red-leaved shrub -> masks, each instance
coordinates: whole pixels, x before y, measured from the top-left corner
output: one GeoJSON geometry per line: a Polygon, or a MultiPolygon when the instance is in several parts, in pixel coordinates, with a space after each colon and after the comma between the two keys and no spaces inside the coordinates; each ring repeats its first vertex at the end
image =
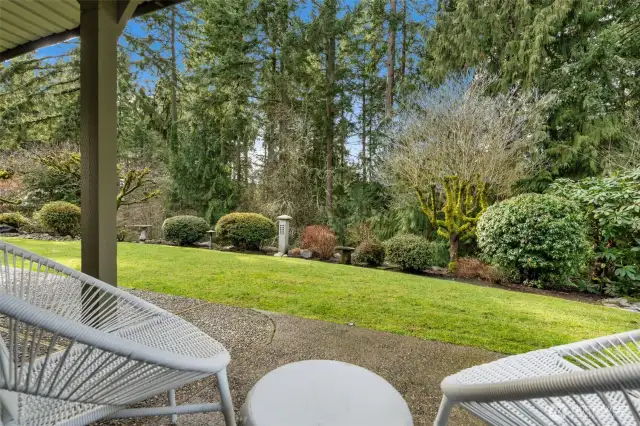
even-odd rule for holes
{"type": "Polygon", "coordinates": [[[305,228],[300,239],[300,248],[311,250],[315,256],[324,259],[328,259],[332,257],[335,251],[336,243],[336,237],[331,228],[323,225],[310,225],[305,228]]]}
{"type": "Polygon", "coordinates": [[[468,279],[477,279],[494,283],[501,281],[502,277],[500,271],[496,268],[483,262],[479,259],[472,257],[462,257],[457,260],[454,275],[459,278],[468,279]]]}

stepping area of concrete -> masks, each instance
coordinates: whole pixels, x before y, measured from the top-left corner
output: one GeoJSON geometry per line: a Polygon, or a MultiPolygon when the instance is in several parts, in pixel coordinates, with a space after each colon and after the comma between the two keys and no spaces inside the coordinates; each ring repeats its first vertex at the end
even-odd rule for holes
{"type": "MultiPolygon", "coordinates": [[[[374,372],[389,381],[405,398],[413,414],[414,426],[432,425],[441,399],[440,383],[443,378],[462,369],[497,359],[500,355],[486,350],[426,340],[350,326],[274,313],[227,306],[181,297],[145,291],[130,292],[184,318],[224,344],[231,354],[232,359],[228,369],[230,385],[236,411],[240,409],[247,394],[257,381],[271,370],[291,362],[314,359],[331,359],[358,365],[374,372]]],[[[212,402],[219,401],[215,378],[211,377],[178,389],[176,394],[177,404],[212,402]]],[[[221,413],[209,413],[178,416],[178,424],[184,426],[224,425],[221,413]]],[[[128,425],[170,425],[170,418],[147,418],[107,420],[98,423],[103,426],[128,425]]],[[[455,409],[451,419],[450,425],[483,424],[463,410],[455,409]]],[[[142,402],[140,406],[166,405],[167,399],[164,394],[142,402]]]]}

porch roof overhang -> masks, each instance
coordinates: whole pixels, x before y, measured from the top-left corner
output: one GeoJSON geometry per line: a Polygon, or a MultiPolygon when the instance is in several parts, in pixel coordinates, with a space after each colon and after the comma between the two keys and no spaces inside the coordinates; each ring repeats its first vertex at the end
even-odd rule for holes
{"type": "MultiPolygon", "coordinates": [[[[40,48],[62,42],[80,35],[80,5],[78,0],[0,0],[0,63],[40,48]]],[[[186,0],[111,0],[118,3],[119,13],[125,14],[126,8],[134,6],[136,10],[129,16],[136,17],[185,1],[186,0]]]]}

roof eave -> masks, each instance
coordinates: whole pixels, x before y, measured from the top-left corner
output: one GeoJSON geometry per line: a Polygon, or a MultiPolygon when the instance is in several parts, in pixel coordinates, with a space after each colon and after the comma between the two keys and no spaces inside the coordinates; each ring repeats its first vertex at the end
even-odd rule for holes
{"type": "MultiPolygon", "coordinates": [[[[63,32],[53,34],[19,45],[7,50],[0,52],[0,63],[12,59],[16,57],[36,50],[40,48],[57,44],[79,36],[80,34],[80,26],[63,32]]],[[[154,0],[154,1],[142,3],[138,6],[133,14],[133,18],[141,16],[183,2],[187,0],[154,0]]]]}

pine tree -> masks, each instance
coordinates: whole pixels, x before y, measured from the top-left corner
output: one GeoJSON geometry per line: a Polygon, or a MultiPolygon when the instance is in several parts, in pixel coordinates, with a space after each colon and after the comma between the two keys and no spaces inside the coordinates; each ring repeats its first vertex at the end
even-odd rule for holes
{"type": "Polygon", "coordinates": [[[430,36],[428,57],[423,66],[433,82],[442,82],[450,72],[458,72],[472,69],[496,79],[495,91],[535,89],[543,93],[558,93],[558,101],[549,116],[549,140],[543,148],[549,157],[549,167],[529,182],[530,189],[540,189],[555,176],[579,177],[601,171],[601,151],[604,145],[619,145],[627,131],[622,116],[631,111],[637,116],[640,109],[640,83],[636,72],[640,67],[640,52],[638,38],[638,0],[592,0],[577,2],[569,0],[555,0],[547,2],[493,1],[483,4],[470,0],[452,0],[440,3],[435,27],[430,36]]]}

